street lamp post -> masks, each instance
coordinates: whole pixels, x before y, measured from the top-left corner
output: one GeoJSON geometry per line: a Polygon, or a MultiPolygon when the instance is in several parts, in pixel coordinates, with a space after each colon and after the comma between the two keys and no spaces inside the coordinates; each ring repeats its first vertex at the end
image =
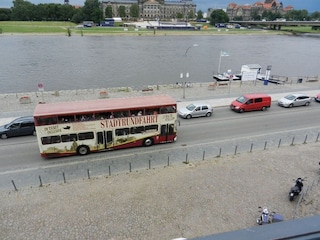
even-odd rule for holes
{"type": "MultiPolygon", "coordinates": [[[[183,81],[184,74],[182,73],[180,73],[180,77],[182,80],[183,94],[183,99],[185,99],[185,89],[187,81],[183,81]]],[[[189,78],[189,74],[188,71],[185,75],[185,78],[188,79],[189,78]]]]}
{"type": "MultiPolygon", "coordinates": [[[[182,79],[183,96],[183,99],[185,99],[185,89],[187,81],[183,81],[182,79]]],[[[199,46],[197,45],[199,44],[194,44],[190,46],[186,49],[185,53],[185,57],[187,57],[187,54],[190,48],[195,47],[199,46]]],[[[189,73],[188,71],[185,75],[185,78],[188,79],[189,77],[189,73]]],[[[183,79],[184,75],[183,73],[180,73],[180,78],[183,79]]]]}

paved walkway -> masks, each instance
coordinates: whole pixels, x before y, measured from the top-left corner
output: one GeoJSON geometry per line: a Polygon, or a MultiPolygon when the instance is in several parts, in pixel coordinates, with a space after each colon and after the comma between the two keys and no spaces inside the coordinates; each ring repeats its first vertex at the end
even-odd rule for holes
{"type": "Polygon", "coordinates": [[[184,89],[181,84],[159,85],[152,85],[145,89],[133,89],[125,87],[121,88],[90,89],[55,91],[21,93],[11,94],[1,94],[0,97],[1,102],[0,125],[2,125],[17,117],[22,116],[32,115],[35,107],[39,102],[61,102],[97,99],[106,96],[110,98],[139,96],[144,95],[158,95],[167,94],[173,97],[178,103],[178,108],[185,106],[192,102],[200,101],[209,103],[214,107],[220,107],[227,106],[238,96],[245,93],[265,93],[271,95],[272,101],[276,101],[280,98],[289,93],[298,92],[307,94],[313,97],[320,92],[320,81],[313,82],[291,83],[280,85],[270,83],[266,86],[262,81],[248,82],[233,81],[229,86],[226,82],[222,85],[218,85],[214,83],[198,83],[188,84],[184,89]],[[30,100],[25,103],[21,103],[24,96],[30,100]]]}

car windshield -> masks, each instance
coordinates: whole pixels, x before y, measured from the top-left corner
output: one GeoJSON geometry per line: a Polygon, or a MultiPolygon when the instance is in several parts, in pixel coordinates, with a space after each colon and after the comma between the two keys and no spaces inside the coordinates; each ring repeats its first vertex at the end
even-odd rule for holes
{"type": "Polygon", "coordinates": [[[285,99],[290,100],[294,100],[296,97],[293,95],[288,95],[284,97],[285,99]]]}
{"type": "Polygon", "coordinates": [[[236,101],[240,103],[245,103],[247,100],[248,99],[243,96],[241,96],[237,98],[236,101]]]}
{"type": "Polygon", "coordinates": [[[192,111],[197,107],[195,105],[191,104],[187,106],[186,105],[186,109],[190,110],[188,111],[192,111]]]}

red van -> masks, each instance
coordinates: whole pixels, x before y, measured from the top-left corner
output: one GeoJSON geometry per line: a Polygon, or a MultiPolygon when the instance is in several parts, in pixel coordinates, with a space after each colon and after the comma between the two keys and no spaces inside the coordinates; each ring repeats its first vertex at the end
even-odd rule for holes
{"type": "Polygon", "coordinates": [[[260,110],[264,111],[271,107],[271,98],[269,95],[263,94],[245,94],[239,97],[231,103],[230,108],[235,111],[240,113],[249,111],[260,110]]]}

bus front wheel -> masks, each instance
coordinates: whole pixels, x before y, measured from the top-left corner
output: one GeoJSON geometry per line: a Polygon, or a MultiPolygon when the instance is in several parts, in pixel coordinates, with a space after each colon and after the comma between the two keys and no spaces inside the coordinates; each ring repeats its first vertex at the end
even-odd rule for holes
{"type": "Polygon", "coordinates": [[[143,145],[147,147],[153,145],[153,140],[150,138],[148,138],[144,140],[143,145]]]}
{"type": "Polygon", "coordinates": [[[80,155],[85,155],[89,154],[89,148],[88,147],[83,145],[84,146],[79,146],[77,150],[77,153],[80,155]]]}

